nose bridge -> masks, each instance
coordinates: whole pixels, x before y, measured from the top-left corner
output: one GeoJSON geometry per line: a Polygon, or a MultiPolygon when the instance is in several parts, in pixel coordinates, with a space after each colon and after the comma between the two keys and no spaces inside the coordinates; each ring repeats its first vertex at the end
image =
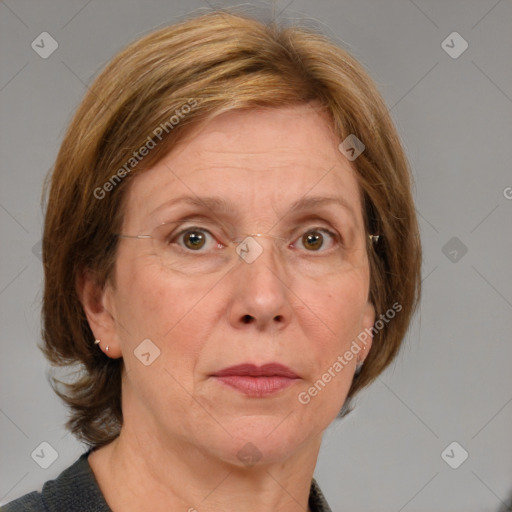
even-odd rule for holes
{"type": "Polygon", "coordinates": [[[278,247],[281,239],[272,235],[260,234],[247,234],[237,245],[235,249],[239,259],[235,273],[235,285],[237,289],[234,299],[232,314],[232,320],[235,324],[243,325],[249,316],[261,327],[271,325],[276,322],[283,328],[289,320],[290,314],[287,296],[287,289],[286,278],[287,272],[278,247]]]}
{"type": "Polygon", "coordinates": [[[268,234],[256,233],[251,234],[246,234],[236,246],[235,250],[239,257],[247,264],[252,264],[260,258],[265,253],[263,260],[270,259],[271,262],[276,258],[276,253],[280,253],[281,246],[284,239],[280,237],[268,234]]]}

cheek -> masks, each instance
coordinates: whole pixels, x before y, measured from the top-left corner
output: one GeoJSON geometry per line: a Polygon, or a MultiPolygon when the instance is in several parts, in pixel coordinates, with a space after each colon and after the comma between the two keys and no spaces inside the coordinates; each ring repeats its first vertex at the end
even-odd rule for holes
{"type": "Polygon", "coordinates": [[[120,332],[123,349],[133,350],[143,339],[150,338],[163,352],[180,352],[186,349],[193,350],[194,338],[193,334],[202,330],[201,322],[206,318],[196,314],[197,310],[202,308],[206,302],[201,300],[210,287],[201,286],[200,288],[188,278],[163,271],[151,261],[126,260],[118,265],[119,284],[116,302],[116,310],[119,322],[118,332],[120,332]],[[190,320],[193,316],[195,321],[194,326],[190,326],[190,320]],[[185,341],[184,328],[188,335],[185,341]]]}
{"type": "Polygon", "coordinates": [[[308,343],[308,351],[310,355],[311,369],[299,399],[301,406],[309,409],[309,413],[323,419],[326,425],[339,413],[351,385],[358,352],[348,350],[363,328],[362,320],[367,301],[367,283],[366,274],[354,272],[332,280],[329,285],[318,288],[318,292],[309,294],[302,316],[302,328],[308,343]]]}
{"type": "Polygon", "coordinates": [[[168,416],[168,411],[172,410],[178,416],[185,419],[195,405],[189,396],[194,393],[194,371],[203,349],[205,336],[208,331],[208,297],[204,295],[213,285],[200,288],[181,276],[171,275],[150,262],[146,264],[139,260],[119,266],[119,285],[116,300],[116,310],[119,314],[118,331],[128,379],[125,398],[133,404],[133,397],[137,396],[140,403],[153,404],[154,410],[158,410],[163,422],[169,424],[174,421],[172,415],[168,416]],[[159,355],[146,367],[137,356],[142,340],[150,339],[158,347],[159,355]]]}
{"type": "Polygon", "coordinates": [[[340,350],[356,336],[362,328],[362,320],[367,301],[368,291],[368,284],[367,273],[363,271],[359,272],[354,271],[330,280],[317,287],[314,293],[307,286],[300,292],[300,296],[304,298],[304,318],[310,318],[310,322],[306,322],[306,326],[310,324],[310,337],[315,338],[313,328],[317,327],[318,331],[316,347],[320,347],[322,353],[330,352],[334,349],[340,350]]]}

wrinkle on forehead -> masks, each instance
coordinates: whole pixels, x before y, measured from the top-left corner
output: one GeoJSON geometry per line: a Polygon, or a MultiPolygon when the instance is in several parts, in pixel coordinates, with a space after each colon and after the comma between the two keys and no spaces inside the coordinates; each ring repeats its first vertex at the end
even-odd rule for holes
{"type": "Polygon", "coordinates": [[[338,151],[336,138],[326,116],[321,115],[307,104],[286,108],[227,112],[212,120],[193,133],[155,166],[134,179],[132,194],[127,199],[137,211],[139,217],[146,215],[163,203],[181,195],[215,195],[224,196],[237,205],[240,212],[269,223],[274,222],[277,214],[301,197],[309,195],[339,195],[344,197],[362,217],[359,187],[353,165],[338,151]]]}

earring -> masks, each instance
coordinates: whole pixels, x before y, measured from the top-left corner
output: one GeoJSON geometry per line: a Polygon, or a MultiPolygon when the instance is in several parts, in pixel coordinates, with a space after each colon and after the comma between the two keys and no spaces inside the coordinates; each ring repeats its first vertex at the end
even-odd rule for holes
{"type": "MultiPolygon", "coordinates": [[[[98,339],[97,338],[94,342],[95,345],[99,345],[101,342],[102,341],[98,339]]],[[[108,352],[109,350],[109,348],[108,344],[105,348],[105,351],[108,352]]]]}

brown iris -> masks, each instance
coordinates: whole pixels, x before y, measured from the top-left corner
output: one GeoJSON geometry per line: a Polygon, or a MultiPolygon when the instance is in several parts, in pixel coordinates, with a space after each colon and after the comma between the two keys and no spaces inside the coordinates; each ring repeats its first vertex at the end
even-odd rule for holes
{"type": "Polygon", "coordinates": [[[205,243],[205,235],[198,231],[189,231],[185,233],[185,245],[189,248],[195,250],[199,249],[203,247],[205,243]]]}
{"type": "Polygon", "coordinates": [[[311,231],[303,235],[302,240],[305,247],[310,249],[315,250],[319,249],[323,244],[323,235],[317,231],[311,231]]]}

